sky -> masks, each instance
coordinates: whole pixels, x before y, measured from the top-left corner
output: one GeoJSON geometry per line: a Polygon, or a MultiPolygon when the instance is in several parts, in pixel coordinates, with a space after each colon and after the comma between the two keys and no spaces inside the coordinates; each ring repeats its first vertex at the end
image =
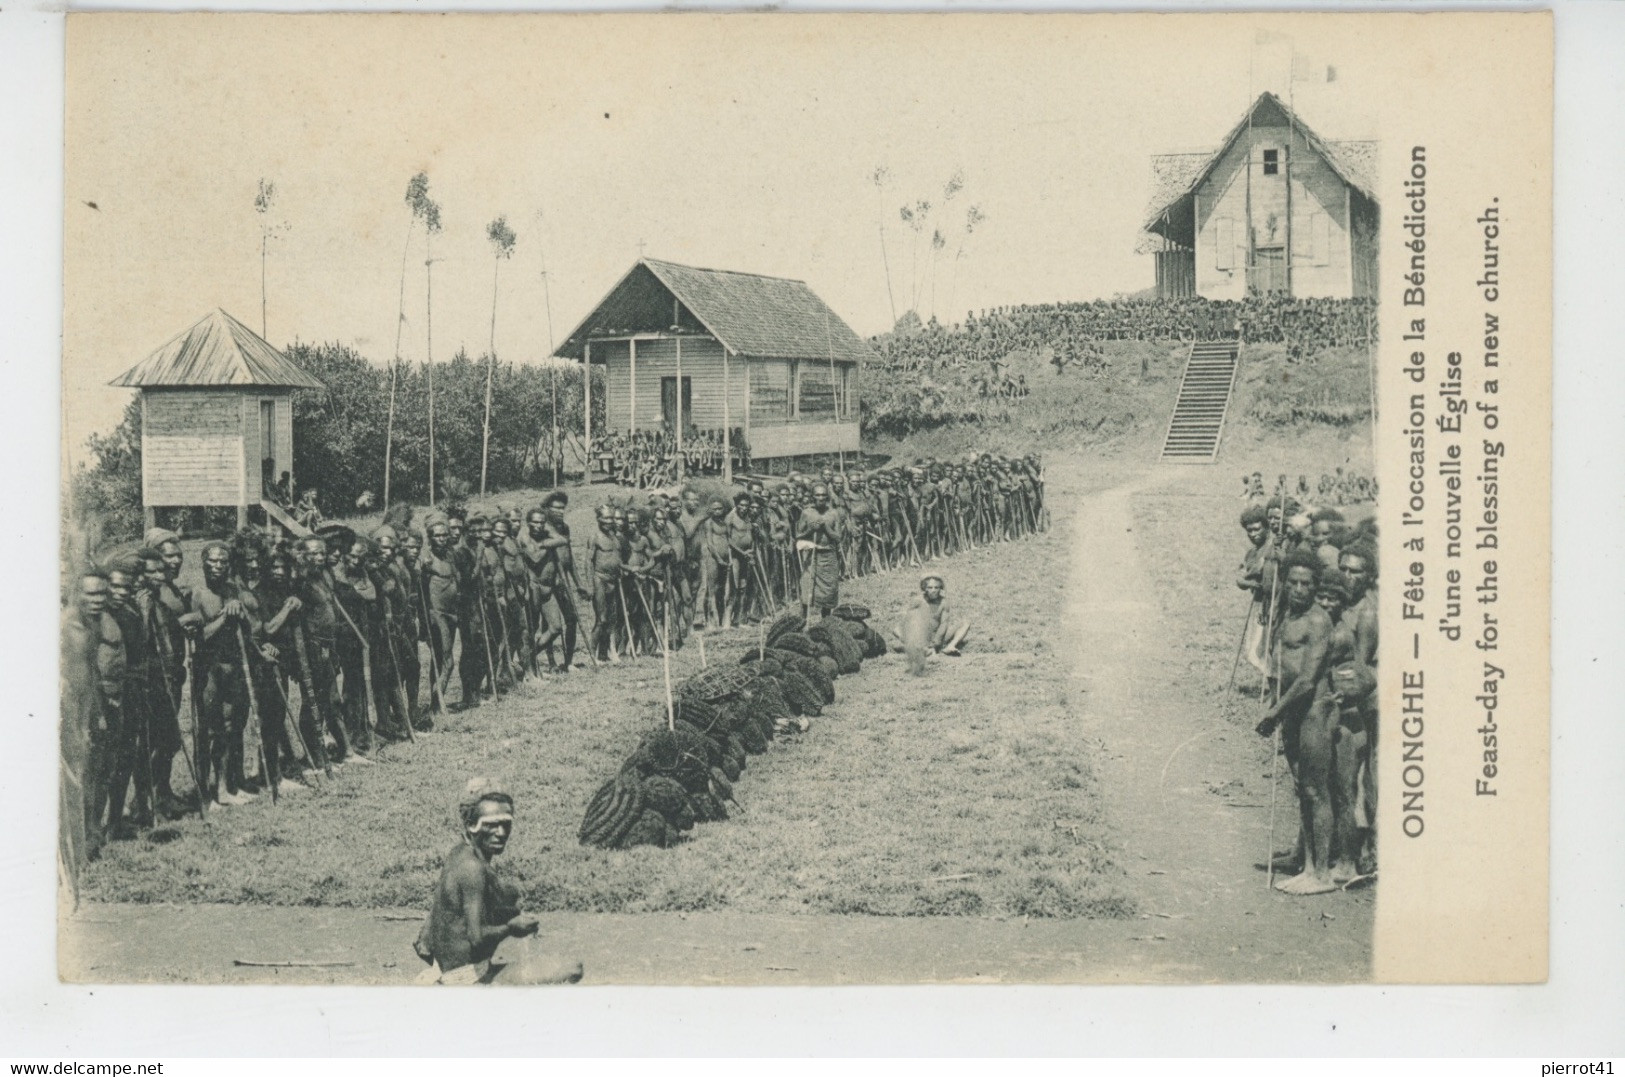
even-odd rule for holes
{"type": "Polygon", "coordinates": [[[1147,207],[1152,154],[1214,147],[1260,91],[1275,89],[1325,138],[1376,138],[1364,101],[1379,71],[1338,61],[1347,22],[1294,15],[876,16],[784,15],[316,16],[74,14],[69,17],[65,195],[64,434],[70,453],[117,422],[130,393],[105,384],[216,306],[261,329],[261,225],[276,226],[264,263],[266,336],[273,343],[340,341],[385,364],[396,350],[408,362],[490,349],[494,273],[497,277],[496,350],[504,360],[543,359],[640,256],[803,279],[864,336],[889,328],[894,309],[958,322],[969,309],[1130,293],[1152,284],[1151,258],[1134,252],[1147,207]],[[424,235],[403,201],[409,178],[421,170],[442,210],[443,231],[432,240],[432,309],[424,235]],[[512,257],[497,266],[485,227],[501,214],[518,235],[512,257]],[[897,210],[922,198],[934,204],[931,224],[916,237],[897,210]],[[253,208],[261,179],[276,185],[270,214],[253,208]],[[933,270],[929,238],[934,227],[946,238],[933,270]],[[974,204],[986,220],[966,235],[965,212],[974,204]],[[958,171],[965,185],[948,201],[943,186],[958,171]]]}

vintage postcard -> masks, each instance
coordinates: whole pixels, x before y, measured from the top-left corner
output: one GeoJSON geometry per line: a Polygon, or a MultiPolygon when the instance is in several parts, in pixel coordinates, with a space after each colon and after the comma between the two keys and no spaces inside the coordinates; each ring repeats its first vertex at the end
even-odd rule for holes
{"type": "Polygon", "coordinates": [[[67,18],[58,975],[75,983],[345,984],[1530,983],[1548,975],[1552,21],[1548,12],[1443,14],[387,15],[70,14],[67,18]]]}

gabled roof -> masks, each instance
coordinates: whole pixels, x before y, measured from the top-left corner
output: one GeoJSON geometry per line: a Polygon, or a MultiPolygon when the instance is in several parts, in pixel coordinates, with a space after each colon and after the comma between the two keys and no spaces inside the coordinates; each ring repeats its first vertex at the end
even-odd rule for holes
{"type": "Polygon", "coordinates": [[[764,358],[821,358],[857,362],[874,357],[867,344],[802,281],[740,272],[693,267],[652,259],[640,259],[555,352],[565,358],[580,358],[590,337],[629,332],[659,332],[671,330],[674,298],[702,328],[733,353],[764,358]]]}
{"type": "Polygon", "coordinates": [[[254,332],[218,307],[109,384],[122,387],[219,387],[242,386],[325,389],[325,384],[299,368],[254,332]]]}
{"type": "Polygon", "coordinates": [[[1375,167],[1377,143],[1365,141],[1324,141],[1286,104],[1267,90],[1248,109],[1215,151],[1208,153],[1179,153],[1153,156],[1152,197],[1143,228],[1147,231],[1157,231],[1156,224],[1166,214],[1173,214],[1181,201],[1190,197],[1207,178],[1260,111],[1273,108],[1278,111],[1326,162],[1338,177],[1375,203],[1375,167]]]}

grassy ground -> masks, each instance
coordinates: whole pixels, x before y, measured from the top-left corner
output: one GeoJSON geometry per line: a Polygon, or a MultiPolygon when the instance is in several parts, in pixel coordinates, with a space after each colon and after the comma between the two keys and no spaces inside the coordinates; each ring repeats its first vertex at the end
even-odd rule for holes
{"type": "MultiPolygon", "coordinates": [[[[927,455],[940,458],[990,449],[1006,453],[1083,453],[1096,460],[1156,459],[1184,368],[1189,345],[1114,340],[1103,344],[1104,369],[1095,374],[1076,366],[1060,373],[1036,356],[1017,353],[1011,357],[1011,372],[1025,375],[1032,394],[997,408],[982,424],[953,424],[899,438],[876,438],[868,449],[904,460],[927,455]]],[[[1339,465],[1370,474],[1369,373],[1364,349],[1334,348],[1301,363],[1287,364],[1284,346],[1252,343],[1245,348],[1217,462],[1231,482],[1242,469],[1264,471],[1267,478],[1290,469],[1294,476],[1314,461],[1311,480],[1339,465]]]]}
{"type": "MultiPolygon", "coordinates": [[[[904,679],[898,658],[879,659],[837,684],[838,699],[803,737],[781,739],[752,761],[735,789],[745,810],[726,823],[701,825],[679,849],[606,852],[579,848],[574,834],[587,798],[661,712],[661,666],[652,658],[523,687],[499,703],[443,721],[439,734],[418,745],[388,749],[376,767],[348,767],[328,787],[271,805],[264,802],[176,824],[171,841],[114,844],[87,874],[87,896],[96,900],[260,903],[285,905],[420,906],[455,835],[452,805],[463,783],[476,773],[505,776],[519,799],[519,827],[507,862],[538,910],[807,912],[1040,917],[1119,916],[1132,910],[1120,893],[1096,800],[1091,748],[1076,735],[1049,626],[1059,616],[1064,550],[1056,535],[952,558],[939,566],[977,624],[970,654],[936,662],[924,680],[904,679]]],[[[895,611],[914,590],[915,575],[899,572],[850,584],[849,596],[879,611],[895,611]]],[[[707,639],[710,660],[732,660],[747,646],[753,632],[742,629],[707,639]]],[[[677,677],[699,667],[693,642],[677,658],[677,677]]]]}
{"type": "MultiPolygon", "coordinates": [[[[85,875],[86,897],[94,900],[419,908],[454,834],[452,804],[466,779],[478,773],[503,775],[519,797],[519,828],[507,862],[539,910],[628,912],[713,910],[901,915],[1116,917],[1135,914],[1098,796],[1098,745],[1081,736],[1055,634],[1071,563],[1064,526],[1058,532],[952,559],[939,566],[977,626],[966,658],[936,662],[923,682],[903,678],[897,659],[879,659],[837,685],[838,700],[808,733],[754,758],[735,790],[745,809],[729,822],[700,827],[679,849],[610,853],[580,849],[574,839],[581,809],[660,710],[661,668],[652,659],[522,687],[500,703],[446,721],[431,740],[386,751],[378,766],[349,769],[315,792],[178,823],[161,842],[116,843],[85,875]]],[[[1135,530],[1163,610],[1186,630],[1145,659],[1213,694],[1225,689],[1243,605],[1230,577],[1241,552],[1234,476],[1244,471],[1317,473],[1340,465],[1370,472],[1369,439],[1361,426],[1279,431],[1238,418],[1227,431],[1219,469],[1197,468],[1135,499],[1135,530]]],[[[1088,469],[1099,485],[1151,463],[1175,388],[1184,351],[1167,347],[1102,378],[1035,370],[1027,375],[1035,394],[1003,424],[933,431],[877,450],[911,456],[987,448],[1060,454],[1088,445],[1088,469]],[[1067,381],[1067,395],[1045,392],[1044,376],[1067,381]]],[[[882,612],[896,610],[914,591],[915,574],[903,571],[851,584],[848,596],[882,612]]],[[[600,486],[572,490],[572,525],[581,546],[598,503],[628,493],[600,486]]],[[[750,643],[749,629],[707,640],[712,660],[731,660],[750,643]]],[[[474,503],[474,508],[538,502],[541,491],[515,491],[474,503]]],[[[699,666],[693,643],[675,662],[679,678],[699,666]]]]}
{"type": "MultiPolygon", "coordinates": [[[[522,798],[511,860],[541,910],[548,944],[585,960],[590,983],[802,983],[970,981],[1350,981],[1369,977],[1372,890],[1294,899],[1268,889],[1254,865],[1266,847],[1270,764],[1245,695],[1217,701],[1233,652],[1237,500],[1213,491],[1213,468],[1148,468],[1144,461],[1057,456],[1052,469],[1056,534],[935,565],[977,626],[966,658],[936,661],[924,681],[904,681],[891,659],[838,682],[839,700],[806,736],[755,759],[736,787],[748,813],[702,828],[679,850],[590,854],[572,843],[580,802],[661,698],[653,663],[582,677],[459,719],[453,731],[370,770],[348,770],[337,789],[273,811],[263,804],[233,811],[207,836],[190,820],[170,845],[121,845],[90,872],[91,906],[64,926],[63,976],[91,981],[400,983],[419,968],[409,948],[439,854],[453,841],[450,800],[471,771],[506,773],[522,798]],[[256,969],[233,966],[232,957],[344,961],[336,968],[256,969]]],[[[893,608],[912,590],[912,572],[861,582],[853,594],[877,609],[893,608]]],[[[710,652],[744,647],[744,631],[710,652]]]]}
{"type": "Polygon", "coordinates": [[[971,451],[993,450],[1007,453],[1079,451],[1106,457],[1132,451],[1161,433],[1174,400],[1188,347],[1169,343],[1114,341],[1105,344],[1105,370],[1094,374],[1077,365],[1060,372],[1037,355],[1018,351],[1009,357],[1009,374],[1024,376],[1031,393],[1024,399],[987,403],[987,417],[981,424],[954,424],[912,434],[905,438],[877,438],[864,449],[905,459],[921,456],[945,457],[971,451]]]}

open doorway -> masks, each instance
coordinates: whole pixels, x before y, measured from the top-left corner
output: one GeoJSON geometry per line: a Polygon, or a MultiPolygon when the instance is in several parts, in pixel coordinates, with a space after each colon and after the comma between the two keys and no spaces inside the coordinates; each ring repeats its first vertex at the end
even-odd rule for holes
{"type": "Polygon", "coordinates": [[[680,417],[677,410],[678,404],[677,377],[661,377],[661,398],[662,420],[668,429],[676,430],[680,428],[686,432],[692,421],[692,379],[687,376],[682,377],[682,409],[680,417]]]}

